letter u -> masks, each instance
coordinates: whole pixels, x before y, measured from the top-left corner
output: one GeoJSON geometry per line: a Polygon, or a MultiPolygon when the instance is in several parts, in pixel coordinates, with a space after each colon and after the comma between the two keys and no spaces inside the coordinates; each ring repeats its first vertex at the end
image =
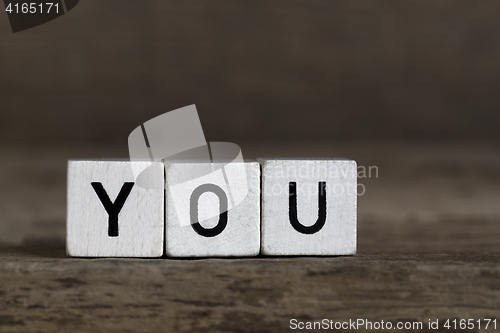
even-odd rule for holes
{"type": "Polygon", "coordinates": [[[301,224],[298,220],[297,213],[297,182],[289,182],[289,219],[292,226],[295,230],[301,233],[306,234],[314,234],[322,229],[326,221],[326,182],[318,182],[318,219],[313,225],[309,226],[305,226],[301,224]]]}

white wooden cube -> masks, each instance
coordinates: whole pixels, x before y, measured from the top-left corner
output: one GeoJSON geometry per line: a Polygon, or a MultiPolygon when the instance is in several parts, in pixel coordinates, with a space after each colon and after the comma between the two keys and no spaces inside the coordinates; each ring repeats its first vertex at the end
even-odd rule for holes
{"type": "Polygon", "coordinates": [[[68,160],[67,201],[67,255],[78,257],[160,257],[163,253],[164,227],[164,168],[162,162],[136,162],[113,160],[68,160]],[[142,177],[147,177],[146,182],[160,184],[154,189],[142,188],[136,184],[133,174],[133,164],[142,164],[149,167],[142,177]]]}
{"type": "Polygon", "coordinates": [[[258,159],[262,166],[262,231],[261,254],[266,255],[351,255],[356,253],[356,243],[357,167],[355,161],[338,159],[319,159],[315,160],[301,159],[258,159]]]}
{"type": "Polygon", "coordinates": [[[258,254],[260,249],[260,165],[256,162],[242,162],[226,164],[221,163],[183,162],[166,163],[166,236],[165,240],[167,256],[176,257],[203,257],[216,256],[220,257],[237,256],[254,256],[258,254]]]}

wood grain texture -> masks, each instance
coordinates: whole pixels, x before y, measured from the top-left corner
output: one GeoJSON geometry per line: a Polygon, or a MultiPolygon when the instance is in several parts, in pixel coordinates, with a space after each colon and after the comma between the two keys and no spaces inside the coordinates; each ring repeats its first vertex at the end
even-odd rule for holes
{"type": "Polygon", "coordinates": [[[362,253],[352,257],[324,258],[305,257],[295,258],[202,259],[198,260],[95,259],[91,260],[64,258],[64,247],[2,248],[0,275],[2,295],[0,305],[0,331],[17,332],[36,331],[157,332],[288,332],[290,319],[295,318],[307,321],[329,319],[341,321],[358,318],[389,321],[425,321],[429,319],[466,318],[497,318],[500,305],[498,254],[453,254],[447,253],[425,254],[408,254],[362,253]]]}
{"type": "Polygon", "coordinates": [[[460,318],[497,318],[500,307],[499,279],[500,241],[500,146],[490,142],[404,144],[400,142],[381,142],[345,143],[331,142],[273,143],[242,142],[240,146],[247,158],[260,156],[351,157],[361,166],[378,165],[378,177],[358,179],[366,186],[366,193],[358,199],[358,250],[356,255],[347,257],[295,257],[285,258],[263,257],[235,259],[78,259],[66,257],[65,250],[66,164],[69,157],[106,157],[126,154],[126,147],[64,145],[32,147],[2,147],[0,171],[4,177],[0,195],[0,332],[7,332],[100,332],[288,332],[290,319],[313,320],[327,318],[338,320],[361,318],[390,321],[460,318]]]}

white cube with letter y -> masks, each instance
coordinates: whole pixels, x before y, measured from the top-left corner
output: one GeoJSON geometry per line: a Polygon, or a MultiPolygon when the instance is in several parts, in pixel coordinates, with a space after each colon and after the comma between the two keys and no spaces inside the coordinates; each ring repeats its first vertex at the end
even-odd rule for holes
{"type": "Polygon", "coordinates": [[[164,173],[163,162],[145,162],[118,160],[68,160],[67,205],[67,252],[69,256],[84,257],[160,257],[163,253],[164,225],[164,173]],[[134,164],[145,164],[143,169],[147,168],[142,177],[142,183],[158,185],[150,188],[143,188],[136,183],[133,172],[134,164]]]}

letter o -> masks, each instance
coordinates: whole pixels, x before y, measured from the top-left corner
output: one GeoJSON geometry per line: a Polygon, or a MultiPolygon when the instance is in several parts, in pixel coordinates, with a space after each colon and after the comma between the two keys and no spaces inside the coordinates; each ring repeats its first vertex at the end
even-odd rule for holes
{"type": "Polygon", "coordinates": [[[227,225],[227,219],[228,201],[227,196],[222,188],[214,184],[204,184],[197,187],[192,193],[190,199],[190,216],[191,226],[195,232],[202,236],[207,237],[214,237],[220,234],[224,230],[227,225]],[[199,223],[198,218],[198,204],[200,196],[207,192],[211,192],[218,196],[219,200],[220,208],[219,220],[217,225],[212,228],[205,228],[199,223]]]}

